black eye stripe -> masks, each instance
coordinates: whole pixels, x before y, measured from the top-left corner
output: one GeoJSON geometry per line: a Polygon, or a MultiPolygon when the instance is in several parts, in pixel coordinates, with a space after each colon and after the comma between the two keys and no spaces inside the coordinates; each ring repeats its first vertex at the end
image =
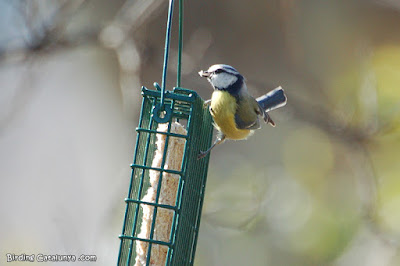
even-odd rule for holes
{"type": "Polygon", "coordinates": [[[215,72],[216,74],[224,72],[222,69],[219,69],[215,70],[215,72]]]}

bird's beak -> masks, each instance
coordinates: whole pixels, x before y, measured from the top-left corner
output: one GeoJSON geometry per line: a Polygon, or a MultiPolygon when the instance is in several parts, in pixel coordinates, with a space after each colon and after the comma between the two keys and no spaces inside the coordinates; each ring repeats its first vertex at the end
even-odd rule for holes
{"type": "Polygon", "coordinates": [[[197,73],[202,77],[208,77],[206,78],[210,77],[211,73],[206,71],[201,70],[201,71],[197,73]]]}

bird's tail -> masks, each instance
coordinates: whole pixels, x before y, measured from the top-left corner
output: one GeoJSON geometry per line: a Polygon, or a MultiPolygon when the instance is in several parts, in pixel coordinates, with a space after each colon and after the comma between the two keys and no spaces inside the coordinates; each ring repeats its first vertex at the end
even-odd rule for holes
{"type": "Polygon", "coordinates": [[[262,96],[261,96],[256,99],[261,108],[267,112],[276,109],[285,105],[287,101],[287,98],[282,87],[281,88],[280,86],[275,89],[262,96]]]}

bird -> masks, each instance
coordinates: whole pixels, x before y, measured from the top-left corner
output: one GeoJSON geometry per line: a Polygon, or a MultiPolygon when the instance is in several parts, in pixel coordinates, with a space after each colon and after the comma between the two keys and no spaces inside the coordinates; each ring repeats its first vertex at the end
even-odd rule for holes
{"type": "Polygon", "coordinates": [[[204,102],[204,106],[209,108],[210,113],[214,121],[214,126],[219,132],[215,141],[206,151],[200,151],[198,155],[198,159],[204,158],[217,145],[223,143],[226,139],[239,140],[245,139],[252,134],[257,129],[261,128],[259,117],[262,117],[265,123],[275,127],[275,123],[268,114],[268,112],[286,105],[287,99],[284,90],[280,86],[273,90],[255,99],[249,93],[246,85],[244,76],[239,73],[234,67],[224,64],[216,64],[209,67],[208,70],[198,72],[200,76],[206,78],[212,86],[214,90],[211,99],[204,102]]]}

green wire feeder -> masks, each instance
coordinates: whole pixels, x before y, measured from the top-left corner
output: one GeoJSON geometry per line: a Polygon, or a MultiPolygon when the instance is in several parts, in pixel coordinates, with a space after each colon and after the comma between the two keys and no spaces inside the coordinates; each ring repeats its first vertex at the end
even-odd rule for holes
{"type": "Polygon", "coordinates": [[[125,200],[127,205],[124,220],[118,259],[118,265],[193,265],[196,246],[198,235],[208,167],[209,156],[201,160],[197,160],[198,151],[206,149],[211,145],[213,128],[212,119],[207,108],[202,107],[204,102],[194,91],[186,89],[180,87],[182,39],[183,0],[179,0],[179,34],[177,86],[172,91],[165,91],[165,85],[168,60],[170,33],[174,1],[170,0],[167,27],[162,86],[154,84],[156,90],[152,90],[142,87],[143,98],[140,116],[139,125],[136,129],[137,137],[128,196],[125,200]]]}

